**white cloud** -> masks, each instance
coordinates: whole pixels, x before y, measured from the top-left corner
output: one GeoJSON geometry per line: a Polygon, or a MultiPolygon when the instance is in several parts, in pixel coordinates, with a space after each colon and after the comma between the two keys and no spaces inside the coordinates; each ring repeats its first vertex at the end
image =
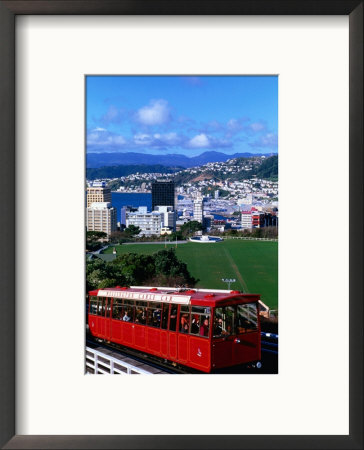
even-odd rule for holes
{"type": "Polygon", "coordinates": [[[246,119],[242,118],[237,119],[233,118],[227,122],[226,127],[227,131],[226,135],[230,137],[244,130],[246,119]]]}
{"type": "Polygon", "coordinates": [[[148,145],[152,142],[153,138],[148,134],[139,133],[135,135],[134,136],[134,143],[137,145],[148,145]]]}
{"type": "Polygon", "coordinates": [[[189,140],[188,145],[189,147],[196,148],[207,148],[210,146],[210,142],[208,137],[204,134],[203,133],[198,135],[189,140]]]}
{"type": "Polygon", "coordinates": [[[256,132],[261,131],[265,129],[265,125],[264,124],[259,122],[254,122],[256,123],[252,123],[250,126],[251,129],[256,132]]]}
{"type": "Polygon", "coordinates": [[[156,133],[152,135],[143,133],[139,133],[134,135],[133,140],[136,145],[147,145],[151,147],[158,148],[178,145],[181,141],[181,138],[174,132],[164,134],[156,133]]]}
{"type": "Polygon", "coordinates": [[[160,125],[168,121],[170,117],[170,109],[167,101],[161,99],[159,100],[154,100],[150,102],[150,104],[139,109],[136,114],[136,117],[139,122],[145,125],[160,125]]]}
{"type": "Polygon", "coordinates": [[[262,144],[265,146],[273,146],[277,145],[278,141],[278,139],[277,134],[273,133],[269,133],[262,137],[262,144]]]}
{"type": "Polygon", "coordinates": [[[127,142],[123,136],[115,134],[110,132],[105,129],[99,127],[92,130],[88,133],[87,138],[87,146],[94,148],[98,148],[105,147],[110,148],[123,146],[127,142]]]}
{"type": "Polygon", "coordinates": [[[227,128],[234,131],[238,129],[240,130],[241,129],[241,125],[237,119],[230,119],[227,123],[227,128]]]}
{"type": "Polygon", "coordinates": [[[126,141],[122,136],[118,135],[113,137],[113,141],[115,144],[122,145],[126,143],[126,141]]]}
{"type": "Polygon", "coordinates": [[[267,133],[259,138],[258,140],[250,144],[252,147],[261,148],[269,148],[273,150],[277,150],[278,141],[278,137],[276,133],[267,133]]]}
{"type": "Polygon", "coordinates": [[[157,140],[169,145],[174,145],[178,144],[181,140],[179,136],[174,132],[170,132],[172,133],[162,134],[154,134],[154,138],[157,140]]]}

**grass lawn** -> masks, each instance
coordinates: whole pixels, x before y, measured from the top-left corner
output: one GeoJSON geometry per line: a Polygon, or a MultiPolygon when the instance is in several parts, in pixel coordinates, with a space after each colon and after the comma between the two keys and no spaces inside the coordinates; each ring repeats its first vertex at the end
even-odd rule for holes
{"type": "MultiPolygon", "coordinates": [[[[227,289],[227,284],[221,281],[221,278],[235,278],[236,282],[232,284],[230,288],[252,293],[259,293],[263,302],[267,304],[271,309],[277,309],[278,305],[278,243],[266,241],[249,241],[229,239],[215,244],[205,244],[193,243],[179,244],[176,250],[178,257],[186,263],[192,276],[199,279],[196,288],[206,288],[227,289]]],[[[117,255],[130,252],[149,254],[159,251],[165,248],[164,244],[134,244],[116,246],[117,255]]],[[[113,247],[109,247],[105,252],[111,254],[113,247]]],[[[174,244],[167,244],[167,248],[176,248],[174,244]]]]}

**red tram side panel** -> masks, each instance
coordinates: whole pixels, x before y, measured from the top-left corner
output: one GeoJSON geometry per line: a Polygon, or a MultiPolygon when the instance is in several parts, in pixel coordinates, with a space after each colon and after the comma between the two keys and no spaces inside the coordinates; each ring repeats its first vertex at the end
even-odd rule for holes
{"type": "Polygon", "coordinates": [[[201,289],[191,290],[183,290],[172,288],[163,288],[134,287],[126,288],[117,287],[89,292],[89,328],[92,335],[98,338],[135,349],[182,366],[187,366],[206,373],[217,369],[241,364],[258,362],[261,357],[259,309],[259,295],[241,293],[236,291],[208,290],[201,289]]]}

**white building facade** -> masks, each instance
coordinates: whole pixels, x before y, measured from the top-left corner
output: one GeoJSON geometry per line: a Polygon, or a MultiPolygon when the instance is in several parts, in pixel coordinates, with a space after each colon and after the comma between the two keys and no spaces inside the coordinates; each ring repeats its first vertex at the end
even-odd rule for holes
{"type": "Polygon", "coordinates": [[[167,227],[171,228],[175,231],[176,221],[176,214],[172,206],[166,206],[162,205],[160,206],[156,206],[155,208],[155,212],[159,212],[161,214],[162,226],[163,227],[167,227]]]}
{"type": "Polygon", "coordinates": [[[252,219],[251,212],[249,211],[242,211],[241,214],[241,227],[244,229],[251,229],[252,227],[252,219]]]}
{"type": "Polygon", "coordinates": [[[138,212],[127,213],[126,218],[126,226],[128,227],[131,225],[133,225],[140,228],[139,236],[145,236],[160,235],[161,231],[162,223],[162,214],[158,212],[150,212],[152,213],[136,211],[138,212]]]}
{"type": "Polygon", "coordinates": [[[203,198],[201,197],[197,197],[194,201],[193,208],[194,206],[193,213],[193,220],[198,222],[203,223],[203,198]]]}

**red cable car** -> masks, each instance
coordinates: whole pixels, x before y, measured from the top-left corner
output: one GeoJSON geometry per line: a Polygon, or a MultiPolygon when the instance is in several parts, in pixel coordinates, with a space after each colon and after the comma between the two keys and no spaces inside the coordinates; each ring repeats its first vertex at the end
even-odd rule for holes
{"type": "Polygon", "coordinates": [[[90,333],[98,338],[147,353],[179,365],[186,366],[208,373],[214,370],[235,365],[260,362],[261,354],[259,307],[260,296],[255,294],[244,294],[237,291],[199,289],[192,290],[160,287],[116,287],[89,292],[89,307],[88,320],[90,333]]]}

